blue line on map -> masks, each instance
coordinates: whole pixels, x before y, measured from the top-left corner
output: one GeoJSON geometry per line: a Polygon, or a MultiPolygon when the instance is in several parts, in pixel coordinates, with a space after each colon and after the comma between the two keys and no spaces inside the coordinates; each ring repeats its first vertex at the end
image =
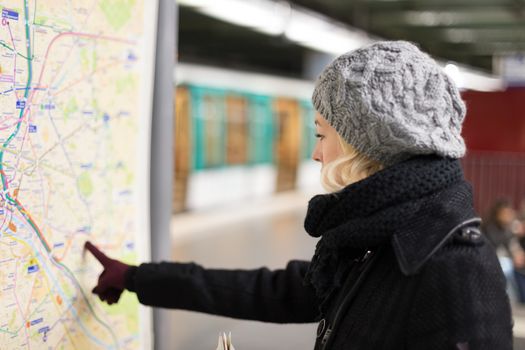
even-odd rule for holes
{"type": "Polygon", "coordinates": [[[43,318],[42,317],[31,321],[30,324],[32,326],[40,323],[43,322],[43,318]]]}

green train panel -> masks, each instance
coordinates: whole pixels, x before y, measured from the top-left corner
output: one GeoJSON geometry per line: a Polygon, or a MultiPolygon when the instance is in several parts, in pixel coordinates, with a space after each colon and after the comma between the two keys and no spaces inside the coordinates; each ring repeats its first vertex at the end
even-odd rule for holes
{"type": "Polygon", "coordinates": [[[300,101],[301,116],[303,120],[302,146],[301,149],[302,153],[301,158],[305,160],[310,159],[316,143],[317,139],[315,136],[316,133],[314,121],[315,121],[315,110],[311,102],[307,100],[300,101]]]}
{"type": "MultiPolygon", "coordinates": [[[[193,170],[197,171],[232,166],[242,166],[274,163],[274,143],[277,135],[276,114],[273,107],[274,97],[243,92],[192,85],[187,85],[190,95],[190,114],[192,122],[193,170]]],[[[309,101],[299,101],[302,121],[301,142],[301,159],[309,159],[315,144],[314,109],[309,101]]]]}
{"type": "Polygon", "coordinates": [[[225,116],[226,112],[225,107],[225,91],[219,89],[205,88],[194,86],[189,86],[190,94],[190,107],[193,130],[193,169],[198,170],[223,166],[225,163],[225,116]]]}

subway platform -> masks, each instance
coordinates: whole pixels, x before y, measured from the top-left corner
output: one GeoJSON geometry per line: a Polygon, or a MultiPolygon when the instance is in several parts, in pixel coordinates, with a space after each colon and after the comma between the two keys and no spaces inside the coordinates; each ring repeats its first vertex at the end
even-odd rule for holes
{"type": "MultiPolygon", "coordinates": [[[[317,240],[309,236],[303,229],[303,223],[308,201],[315,193],[304,191],[302,192],[288,192],[264,199],[251,200],[211,210],[178,214],[173,217],[171,225],[173,261],[193,261],[209,268],[240,268],[245,269],[261,267],[278,268],[284,267],[290,259],[310,259],[313,254],[317,240]]],[[[216,349],[219,332],[231,332],[234,346],[238,349],[267,350],[312,349],[315,339],[316,324],[299,325],[284,325],[238,320],[179,310],[174,310],[169,317],[171,326],[173,349],[216,349]]],[[[514,350],[525,350],[525,306],[513,304],[515,344],[514,350]]]]}

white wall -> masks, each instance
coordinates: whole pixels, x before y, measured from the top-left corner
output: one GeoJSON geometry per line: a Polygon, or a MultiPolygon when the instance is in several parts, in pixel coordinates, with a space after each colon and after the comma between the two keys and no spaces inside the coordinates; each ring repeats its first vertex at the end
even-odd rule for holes
{"type": "MultiPolygon", "coordinates": [[[[268,197],[275,193],[277,174],[276,168],[272,165],[258,165],[254,166],[241,166],[201,171],[193,173],[189,178],[187,204],[189,210],[200,210],[213,209],[223,205],[227,205],[249,200],[268,197]]],[[[303,192],[313,193],[314,192],[318,193],[323,192],[319,183],[320,171],[320,165],[312,161],[306,161],[301,163],[298,170],[297,185],[297,189],[303,192]]]]}

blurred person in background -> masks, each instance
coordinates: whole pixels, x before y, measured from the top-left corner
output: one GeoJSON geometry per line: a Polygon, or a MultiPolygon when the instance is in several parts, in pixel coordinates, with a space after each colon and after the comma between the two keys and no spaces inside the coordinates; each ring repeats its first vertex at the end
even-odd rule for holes
{"type": "Polygon", "coordinates": [[[507,281],[507,290],[511,297],[525,303],[525,295],[519,291],[525,288],[519,286],[525,282],[521,275],[525,270],[525,255],[521,245],[525,243],[523,230],[512,205],[508,199],[499,199],[491,207],[482,225],[482,230],[495,249],[507,281]]]}
{"type": "Polygon", "coordinates": [[[520,205],[518,209],[518,215],[517,213],[518,218],[521,222],[525,222],[525,198],[523,198],[520,203],[520,205]]]}
{"type": "Polygon", "coordinates": [[[518,234],[520,230],[518,226],[519,222],[515,211],[511,203],[506,199],[498,199],[492,206],[482,226],[482,230],[486,235],[496,250],[498,257],[506,257],[511,259],[516,256],[521,252],[521,248],[518,242],[518,234]]]}
{"type": "Polygon", "coordinates": [[[515,231],[522,249],[525,253],[525,199],[524,197],[521,201],[520,205],[517,212],[517,219],[515,224],[514,225],[514,231],[515,231]]]}
{"type": "Polygon", "coordinates": [[[316,82],[312,100],[318,114],[315,121],[318,140],[312,158],[322,164],[321,181],[329,193],[317,195],[310,200],[304,227],[311,236],[320,238],[311,261],[290,261],[285,268],[273,271],[266,268],[247,270],[206,269],[194,263],[162,262],[131,266],[106,256],[88,241],[85,246],[103,265],[104,269],[93,292],[109,304],[116,303],[124,289],[137,293],[140,302],[146,305],[190,310],[243,319],[280,323],[304,323],[319,322],[315,349],[471,349],[503,350],[512,348],[512,324],[509,300],[505,292],[505,281],[496,254],[479,230],[480,220],[474,210],[471,186],[465,181],[459,160],[465,153],[465,145],[460,133],[466,110],[457,88],[435,61],[410,42],[386,42],[375,43],[340,56],[326,67],[316,82]]]}

